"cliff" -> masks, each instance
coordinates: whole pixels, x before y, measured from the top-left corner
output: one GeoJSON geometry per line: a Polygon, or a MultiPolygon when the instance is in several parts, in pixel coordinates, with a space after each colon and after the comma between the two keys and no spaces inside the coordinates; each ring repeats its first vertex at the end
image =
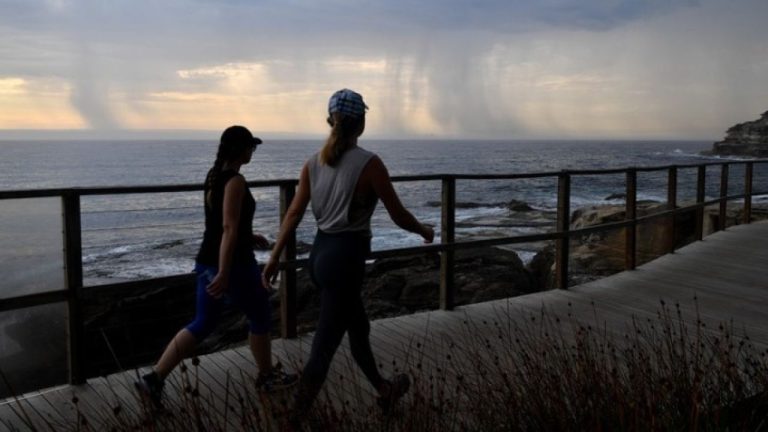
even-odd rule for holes
{"type": "MultiPolygon", "coordinates": [[[[625,234],[623,229],[615,229],[572,238],[569,265],[569,285],[573,286],[585,283],[623,271],[625,267],[625,234]]],[[[676,226],[674,240],[669,237],[668,218],[660,218],[637,225],[636,250],[636,264],[641,265],[667,253],[672,240],[676,250],[694,241],[696,223],[694,210],[675,215],[676,226]]],[[[623,205],[601,205],[579,208],[572,213],[570,226],[573,230],[625,220],[625,209],[623,205]]],[[[555,254],[554,245],[550,244],[536,255],[530,264],[530,271],[538,283],[537,289],[542,290],[554,288],[555,254]]],[[[704,208],[703,233],[705,237],[715,231],[719,217],[719,206],[713,205],[704,208]]],[[[638,202],[637,212],[638,218],[666,210],[666,204],[650,201],[638,202]]],[[[733,206],[728,208],[726,215],[726,226],[738,225],[743,219],[743,208],[733,206]]],[[[752,207],[752,221],[768,220],[768,206],[757,204],[752,207]]],[[[682,204],[688,206],[692,202],[682,204]]]]}
{"type": "Polygon", "coordinates": [[[705,153],[708,154],[726,156],[735,156],[768,157],[768,110],[762,114],[760,119],[753,121],[737,124],[727,130],[725,138],[721,141],[714,143],[712,150],[705,153]]]}

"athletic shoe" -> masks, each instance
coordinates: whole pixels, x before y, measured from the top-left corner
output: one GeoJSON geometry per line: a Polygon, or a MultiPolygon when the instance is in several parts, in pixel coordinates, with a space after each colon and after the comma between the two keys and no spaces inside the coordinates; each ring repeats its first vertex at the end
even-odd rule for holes
{"type": "Polygon", "coordinates": [[[154,372],[142,376],[140,380],[135,382],[134,384],[141,397],[149,400],[156,409],[162,408],[162,394],[164,386],[164,381],[154,372]]]}
{"type": "Polygon", "coordinates": [[[377,403],[384,412],[389,412],[395,404],[408,390],[410,386],[410,378],[405,374],[398,374],[389,381],[389,389],[387,393],[378,397],[377,403]]]}
{"type": "Polygon", "coordinates": [[[295,374],[289,374],[284,372],[277,367],[275,367],[269,372],[265,374],[260,373],[256,380],[256,387],[264,391],[269,392],[280,390],[293,386],[298,382],[298,376],[295,374]]]}

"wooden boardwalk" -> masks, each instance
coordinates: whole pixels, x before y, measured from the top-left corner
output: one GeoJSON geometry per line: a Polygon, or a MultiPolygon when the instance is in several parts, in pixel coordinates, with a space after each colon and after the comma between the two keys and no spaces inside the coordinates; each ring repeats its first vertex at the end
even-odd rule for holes
{"type": "MultiPolygon", "coordinates": [[[[432,371],[452,362],[472,362],[473,358],[457,359],[468,351],[455,348],[460,342],[474,339],[480,342],[496,328],[508,326],[515,321],[515,332],[536,327],[524,324],[546,312],[549,317],[570,317],[580,323],[588,323],[620,338],[634,322],[657,319],[663,303],[694,328],[699,320],[713,333],[724,323],[730,325],[736,338],[747,336],[758,351],[765,351],[768,346],[768,222],[732,227],[631,271],[621,273],[567,290],[555,290],[507,299],[460,307],[453,311],[432,311],[372,322],[371,338],[374,351],[385,377],[397,370],[432,371]]],[[[90,425],[101,424],[95,430],[107,430],[122,419],[140,418],[144,408],[131,389],[137,370],[90,380],[82,386],[64,386],[31,393],[14,400],[0,402],[0,430],[31,430],[30,423],[38,430],[70,429],[83,415],[90,425]]],[[[198,366],[187,362],[187,371],[176,370],[169,381],[166,398],[175,409],[182,410],[195,393],[184,391],[184,387],[196,388],[212,415],[233,430],[248,429],[237,419],[227,414],[228,406],[253,403],[256,410],[266,407],[277,413],[290,397],[288,393],[268,396],[254,394],[251,384],[256,370],[246,346],[203,356],[198,366]]],[[[334,360],[324,396],[335,404],[349,403],[359,406],[372,406],[372,390],[352,361],[345,341],[334,360]]],[[[296,369],[306,359],[312,336],[308,334],[294,340],[274,340],[274,355],[289,369],[296,369]]]]}

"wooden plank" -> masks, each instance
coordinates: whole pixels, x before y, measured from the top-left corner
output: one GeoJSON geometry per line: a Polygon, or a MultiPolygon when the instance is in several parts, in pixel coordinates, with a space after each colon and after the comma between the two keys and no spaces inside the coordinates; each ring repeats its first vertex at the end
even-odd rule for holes
{"type": "Polygon", "coordinates": [[[652,268],[644,268],[631,272],[623,273],[576,288],[580,292],[588,292],[604,290],[626,290],[630,294],[653,288],[654,284],[667,281],[684,286],[700,287],[704,289],[715,289],[723,285],[735,285],[740,293],[759,295],[766,290],[765,283],[761,276],[757,276],[755,281],[751,276],[738,279],[743,272],[727,268],[712,268],[718,274],[714,275],[702,274],[702,266],[670,262],[665,264],[660,264],[652,268]],[[688,270],[681,273],[679,269],[688,270]]]}
{"type": "Polygon", "coordinates": [[[81,293],[83,285],[83,279],[81,231],[80,196],[74,189],[62,195],[62,223],[64,230],[64,269],[66,290],[68,291],[67,307],[68,361],[69,383],[76,384],[81,384],[85,382],[84,359],[85,355],[83,343],[84,339],[85,327],[83,321],[81,301],[81,293]]]}
{"type": "Polygon", "coordinates": [[[734,276],[722,274],[717,278],[704,275],[693,277],[682,277],[673,270],[657,268],[654,272],[636,274],[634,281],[637,285],[635,292],[642,292],[646,291],[650,293],[661,292],[672,292],[705,293],[710,296],[718,296],[729,299],[729,301],[742,303],[744,307],[754,306],[750,301],[764,302],[768,300],[768,290],[761,285],[768,279],[749,281],[740,281],[734,276]]]}
{"type": "Polygon", "coordinates": [[[117,381],[120,374],[116,374],[108,377],[89,380],[86,384],[73,386],[63,389],[60,393],[66,400],[66,405],[79,412],[81,416],[85,417],[91,425],[99,424],[104,427],[119,424],[121,418],[141,418],[143,412],[137,394],[128,394],[117,381]]]}
{"type": "Polygon", "coordinates": [[[570,229],[570,219],[571,179],[569,174],[563,172],[558,177],[558,191],[556,228],[558,232],[564,233],[564,236],[556,240],[555,263],[555,287],[562,289],[568,289],[569,262],[570,242],[570,237],[568,233],[570,229]]]}
{"type": "MultiPolygon", "coordinates": [[[[599,281],[584,287],[579,291],[593,296],[601,296],[619,295],[624,298],[625,302],[640,301],[644,298],[649,298],[657,302],[661,297],[676,297],[682,300],[692,300],[696,293],[700,292],[705,295],[712,296],[716,295],[725,296],[730,296],[732,300],[738,301],[739,297],[733,295],[736,291],[741,296],[755,296],[754,298],[764,298],[762,290],[750,289],[741,285],[736,285],[729,291],[718,291],[730,285],[724,281],[715,281],[710,284],[708,279],[699,280],[687,278],[681,278],[674,272],[667,277],[660,277],[658,272],[644,272],[638,271],[603,281],[599,281]]],[[[744,307],[751,306],[744,303],[744,307]]]]}
{"type": "Polygon", "coordinates": [[[67,418],[68,410],[64,406],[63,401],[57,397],[59,393],[59,387],[31,392],[21,396],[17,399],[9,398],[4,402],[0,402],[0,419],[12,418],[16,418],[13,406],[15,402],[24,399],[28,400],[31,404],[30,408],[34,411],[40,412],[47,420],[59,422],[62,419],[67,418]]]}
{"type": "Polygon", "coordinates": [[[741,240],[744,244],[734,244],[733,239],[727,239],[717,238],[709,240],[705,240],[706,243],[698,244],[690,249],[690,254],[684,252],[683,256],[692,257],[689,259],[696,259],[700,257],[707,257],[718,254],[721,259],[721,265],[734,264],[738,264],[739,261],[729,259],[734,258],[743,257],[754,262],[764,257],[768,254],[763,246],[768,239],[745,238],[741,240]],[[723,261],[724,257],[729,257],[728,261],[723,261]]]}
{"type": "Polygon", "coordinates": [[[420,329],[418,325],[405,325],[397,320],[388,320],[386,325],[375,326],[371,334],[371,340],[375,353],[379,362],[388,365],[388,369],[392,370],[390,366],[394,366],[393,361],[398,365],[402,366],[408,363],[408,360],[418,353],[420,349],[418,345],[423,343],[418,335],[420,329]]]}
{"type": "MultiPolygon", "coordinates": [[[[441,221],[441,244],[451,244],[455,242],[455,238],[456,182],[455,178],[447,177],[442,180],[441,221]]],[[[440,253],[440,271],[439,304],[441,309],[446,310],[450,310],[454,308],[455,304],[455,253],[451,250],[447,250],[440,253]]]]}
{"type": "MultiPolygon", "coordinates": [[[[279,290],[280,302],[280,326],[281,336],[285,339],[295,338],[297,335],[297,278],[296,267],[283,269],[280,273],[280,286],[279,290]]],[[[288,210],[296,192],[296,184],[292,183],[285,183],[280,186],[279,217],[281,224],[287,214],[288,210]]],[[[281,261],[296,261],[296,233],[293,229],[287,235],[285,246],[280,257],[281,261]]]]}
{"type": "Polygon", "coordinates": [[[141,415],[144,411],[140,398],[133,384],[136,379],[136,375],[129,372],[124,372],[89,381],[87,386],[73,386],[69,389],[82,401],[87,401],[94,411],[87,411],[87,405],[83,410],[95,415],[107,415],[115,406],[120,405],[125,414],[136,417],[141,415]]]}
{"type": "Polygon", "coordinates": [[[42,399],[44,392],[35,391],[14,399],[8,399],[0,405],[0,426],[4,426],[9,430],[56,430],[57,425],[61,424],[66,418],[61,416],[58,410],[53,408],[42,399]]]}
{"type": "Polygon", "coordinates": [[[217,417],[219,423],[227,423],[230,428],[239,428],[235,418],[228,416],[227,395],[232,395],[236,388],[235,383],[239,383],[245,388],[247,383],[241,382],[243,378],[238,372],[237,368],[226,368],[225,352],[222,351],[198,357],[198,366],[193,365],[191,361],[187,360],[188,379],[193,387],[198,387],[200,398],[207,401],[206,405],[211,407],[211,413],[217,417]]]}
{"type": "Polygon", "coordinates": [[[661,310],[659,299],[666,299],[668,308],[673,309],[674,303],[679,303],[682,314],[692,326],[699,319],[715,329],[720,323],[738,322],[738,327],[754,338],[763,340],[768,334],[765,323],[768,317],[764,310],[758,307],[747,310],[744,303],[727,302],[721,298],[713,299],[702,294],[696,293],[696,303],[694,297],[688,293],[681,294],[674,291],[679,285],[670,282],[666,293],[657,285],[652,288],[660,291],[658,296],[649,296],[645,299],[634,296],[630,301],[618,291],[598,293],[597,297],[600,304],[617,304],[624,303],[626,307],[630,307],[636,310],[643,308],[649,311],[661,310]]]}
{"type": "MultiPolygon", "coordinates": [[[[373,390],[360,370],[355,365],[348,347],[348,342],[345,337],[337,351],[328,373],[326,382],[321,392],[321,397],[326,398],[333,395],[334,400],[324,400],[325,403],[339,403],[338,401],[368,400],[373,396],[365,396],[373,390]]],[[[278,340],[278,344],[273,344],[273,352],[282,354],[283,362],[291,366],[303,364],[308,357],[311,346],[311,335],[305,335],[297,340],[278,340]]]]}
{"type": "Polygon", "coordinates": [[[764,272],[756,272],[750,271],[750,265],[719,266],[716,258],[711,259],[699,259],[695,261],[666,262],[660,263],[652,269],[651,268],[641,274],[655,274],[668,276],[681,280],[696,280],[708,284],[716,282],[725,283],[733,282],[736,285],[743,285],[759,292],[764,287],[763,282],[768,273],[764,272]]]}
{"type": "Polygon", "coordinates": [[[590,286],[581,288],[581,292],[590,293],[596,293],[600,291],[613,292],[620,292],[628,297],[651,295],[658,297],[662,295],[673,296],[673,295],[686,296],[690,299],[697,293],[715,296],[728,297],[729,301],[740,302],[747,308],[755,306],[753,302],[763,302],[768,301],[768,290],[760,286],[766,279],[751,281],[741,281],[723,272],[720,279],[705,275],[681,276],[672,265],[671,268],[657,269],[653,271],[639,271],[602,281],[598,281],[590,286]]]}

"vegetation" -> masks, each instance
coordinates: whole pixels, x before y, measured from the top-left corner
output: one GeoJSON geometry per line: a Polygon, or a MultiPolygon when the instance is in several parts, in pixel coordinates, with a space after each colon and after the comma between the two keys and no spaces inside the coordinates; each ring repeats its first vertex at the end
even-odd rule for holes
{"type": "MultiPolygon", "coordinates": [[[[400,364],[386,365],[388,371],[407,370],[414,379],[411,391],[390,414],[379,411],[367,383],[334,376],[309,418],[303,420],[302,430],[397,431],[638,430],[768,430],[768,353],[757,347],[730,322],[711,329],[699,318],[693,326],[686,325],[680,306],[661,303],[656,319],[634,320],[624,329],[609,329],[602,326],[598,315],[591,324],[544,310],[522,318],[516,310],[497,310],[491,320],[466,320],[462,332],[451,337],[433,336],[429,331],[412,339],[407,356],[400,364]]],[[[157,412],[137,400],[115,400],[108,409],[95,412],[84,408],[84,401],[72,400],[70,414],[35,421],[40,430],[97,431],[288,430],[285,421],[291,398],[290,391],[268,395],[254,390],[253,378],[244,372],[227,378],[224,394],[215,394],[201,382],[206,372],[195,359],[172,378],[165,411],[157,412]]],[[[18,414],[32,420],[37,413],[27,411],[18,414]]]]}

